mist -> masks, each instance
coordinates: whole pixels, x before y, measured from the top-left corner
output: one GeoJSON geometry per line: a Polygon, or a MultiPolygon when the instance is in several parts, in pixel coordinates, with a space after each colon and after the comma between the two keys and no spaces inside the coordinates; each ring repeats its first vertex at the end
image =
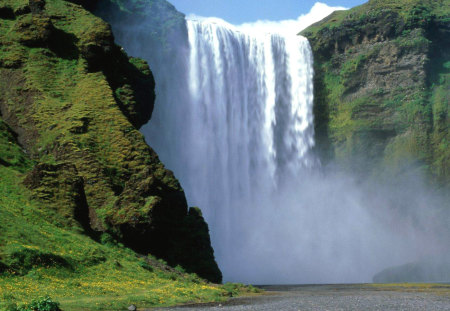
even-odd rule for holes
{"type": "Polygon", "coordinates": [[[304,171],[301,175],[301,180],[277,190],[276,194],[262,195],[251,208],[243,208],[242,213],[232,220],[239,227],[233,229],[231,240],[233,251],[226,253],[221,265],[225,276],[231,275],[231,281],[245,281],[256,284],[281,284],[358,283],[371,282],[374,275],[386,268],[413,262],[425,262],[430,265],[434,262],[446,265],[448,272],[433,281],[448,281],[449,251],[449,229],[448,204],[441,196],[426,189],[419,176],[400,178],[394,182],[384,183],[360,180],[347,174],[337,172],[330,167],[319,172],[315,170],[304,171]]]}
{"type": "Polygon", "coordinates": [[[149,26],[154,22],[143,18],[132,23],[111,15],[107,9],[102,13],[111,24],[117,41],[131,55],[148,60],[157,84],[155,109],[151,121],[141,130],[150,146],[155,149],[163,163],[174,172],[185,190],[189,205],[200,207],[209,225],[215,255],[226,281],[260,284],[358,283],[371,281],[375,274],[387,268],[415,262],[444,262],[444,267],[450,267],[450,206],[444,195],[428,187],[424,177],[413,167],[400,176],[363,177],[342,170],[332,163],[324,165],[314,153],[312,65],[312,55],[306,39],[296,36],[298,32],[337,9],[318,3],[310,12],[297,20],[276,22],[264,21],[236,26],[217,19],[190,16],[185,24],[166,33],[163,42],[150,33],[149,26]]]}

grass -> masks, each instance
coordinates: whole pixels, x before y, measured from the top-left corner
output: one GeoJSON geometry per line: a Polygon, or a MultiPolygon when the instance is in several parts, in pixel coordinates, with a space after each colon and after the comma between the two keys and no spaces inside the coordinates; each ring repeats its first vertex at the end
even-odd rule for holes
{"type": "Polygon", "coordinates": [[[419,14],[423,13],[422,8],[430,8],[426,12],[427,16],[432,15],[441,20],[448,20],[450,12],[450,2],[447,0],[372,0],[364,4],[344,11],[336,11],[326,18],[312,25],[300,33],[310,38],[316,36],[318,32],[325,28],[331,29],[338,28],[348,21],[352,21],[359,20],[363,21],[369,18],[377,17],[380,12],[387,11],[396,12],[406,22],[416,18],[419,14]]]}
{"type": "Polygon", "coordinates": [[[372,289],[383,291],[391,291],[412,292],[423,292],[446,296],[450,295],[450,284],[442,283],[443,284],[437,283],[389,283],[385,284],[367,284],[372,289]]]}
{"type": "Polygon", "coordinates": [[[39,202],[32,199],[32,194],[21,184],[22,174],[13,168],[0,166],[0,191],[1,195],[0,200],[0,231],[0,261],[10,268],[0,276],[0,309],[11,305],[29,303],[32,299],[47,295],[61,303],[62,310],[114,310],[123,309],[133,303],[140,307],[167,306],[183,303],[191,303],[221,301],[232,295],[237,295],[248,290],[246,287],[234,285],[219,286],[207,283],[193,274],[182,273],[174,269],[168,269],[159,261],[151,259],[159,265],[146,264],[142,258],[129,249],[110,242],[103,244],[94,241],[83,233],[80,227],[69,228],[61,226],[61,215],[48,209],[39,202]],[[25,254],[37,254],[39,258],[29,256],[16,267],[14,263],[18,253],[25,254]]]}

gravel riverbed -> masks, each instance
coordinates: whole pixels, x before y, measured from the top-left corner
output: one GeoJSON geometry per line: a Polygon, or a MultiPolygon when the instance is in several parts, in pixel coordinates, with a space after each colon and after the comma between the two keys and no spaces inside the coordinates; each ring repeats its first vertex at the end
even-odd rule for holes
{"type": "Polygon", "coordinates": [[[450,289],[448,285],[428,287],[395,286],[391,287],[384,285],[380,286],[368,284],[369,285],[312,285],[290,286],[261,286],[266,290],[265,294],[252,297],[235,298],[225,303],[183,306],[171,308],[163,308],[155,309],[160,311],[177,310],[187,311],[192,310],[219,310],[242,311],[272,311],[335,310],[359,310],[370,311],[375,310],[384,311],[388,310],[423,311],[433,311],[450,310],[450,289]]]}

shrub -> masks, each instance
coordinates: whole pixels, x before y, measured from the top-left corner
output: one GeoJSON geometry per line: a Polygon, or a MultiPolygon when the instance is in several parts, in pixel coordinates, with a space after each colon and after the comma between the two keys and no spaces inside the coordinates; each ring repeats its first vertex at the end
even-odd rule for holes
{"type": "Polygon", "coordinates": [[[17,307],[17,311],[61,311],[60,307],[58,302],[53,301],[50,297],[46,296],[47,297],[43,297],[33,300],[30,304],[22,306],[18,308],[17,307]]]}
{"type": "Polygon", "coordinates": [[[53,267],[62,267],[72,269],[71,265],[62,257],[55,254],[49,253],[45,253],[38,250],[24,248],[14,252],[10,255],[11,261],[10,266],[17,271],[21,273],[26,273],[32,269],[36,267],[42,267],[46,268],[53,267]]]}
{"type": "Polygon", "coordinates": [[[245,285],[241,283],[230,283],[228,282],[223,285],[223,288],[225,291],[224,295],[227,296],[232,297],[237,296],[241,294],[255,293],[259,293],[263,291],[262,290],[251,285],[245,285]]]}
{"type": "Polygon", "coordinates": [[[150,272],[153,272],[154,270],[152,266],[146,262],[145,261],[141,261],[140,263],[139,261],[139,265],[144,269],[150,272]]]}
{"type": "Polygon", "coordinates": [[[117,242],[111,234],[104,232],[106,233],[102,233],[100,237],[100,243],[104,245],[108,245],[112,246],[113,245],[117,245],[117,242]]]}

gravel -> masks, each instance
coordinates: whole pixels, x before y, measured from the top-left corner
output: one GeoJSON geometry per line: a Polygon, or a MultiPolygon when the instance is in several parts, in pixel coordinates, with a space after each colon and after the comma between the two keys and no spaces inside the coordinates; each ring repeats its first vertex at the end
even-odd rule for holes
{"type": "Polygon", "coordinates": [[[307,286],[262,286],[266,291],[265,295],[232,299],[226,303],[184,306],[172,308],[160,308],[155,310],[177,310],[181,311],[198,310],[206,311],[212,310],[248,311],[252,310],[263,311],[289,311],[318,310],[322,311],[331,310],[361,310],[368,311],[377,310],[384,311],[388,310],[425,311],[450,310],[450,291],[414,291],[406,289],[389,290],[368,285],[309,285],[307,286]]]}

